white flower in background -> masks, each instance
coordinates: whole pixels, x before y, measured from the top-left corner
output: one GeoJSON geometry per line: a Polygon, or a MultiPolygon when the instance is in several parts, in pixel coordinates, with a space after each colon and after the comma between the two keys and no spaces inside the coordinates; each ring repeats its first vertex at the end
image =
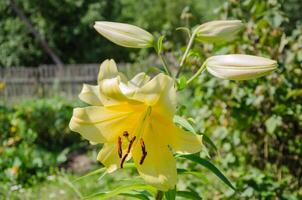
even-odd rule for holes
{"type": "Polygon", "coordinates": [[[256,56],[236,54],[231,54],[229,55],[223,55],[213,56],[207,59],[206,63],[206,67],[209,72],[213,75],[219,78],[227,79],[232,80],[246,80],[263,76],[273,71],[277,68],[277,61],[266,58],[256,56]]]}
{"type": "Polygon", "coordinates": [[[152,47],[154,39],[153,35],[146,31],[136,26],[128,24],[112,22],[102,21],[96,21],[94,27],[100,34],[112,42],[116,44],[124,47],[135,48],[145,48],[152,47]]]}
{"type": "Polygon", "coordinates": [[[216,20],[218,21],[213,21],[202,24],[196,28],[194,32],[196,35],[196,40],[200,41],[213,42],[221,42],[233,40],[238,32],[243,28],[243,23],[239,20],[216,20]]]}

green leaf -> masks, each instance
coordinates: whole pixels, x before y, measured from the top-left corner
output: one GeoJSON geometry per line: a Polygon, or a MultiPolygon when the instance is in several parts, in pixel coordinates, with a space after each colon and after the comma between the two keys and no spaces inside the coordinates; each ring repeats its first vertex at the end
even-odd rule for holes
{"type": "Polygon", "coordinates": [[[119,195],[127,193],[129,194],[129,192],[139,190],[144,190],[148,191],[152,194],[155,194],[156,190],[157,189],[149,185],[143,184],[130,184],[132,185],[127,185],[119,186],[112,190],[111,191],[103,192],[96,193],[85,197],[82,199],[87,199],[98,198],[105,199],[112,198],[119,195]]]}
{"type": "Polygon", "coordinates": [[[159,37],[155,45],[155,49],[157,53],[157,54],[161,54],[162,50],[163,41],[165,37],[164,35],[163,35],[159,37]]]}
{"type": "MultiPolygon", "coordinates": [[[[76,182],[82,180],[82,179],[90,177],[95,175],[98,174],[102,173],[101,177],[99,178],[101,178],[106,174],[106,170],[108,170],[104,167],[101,168],[94,171],[90,172],[89,173],[75,179],[73,182],[76,182]]],[[[135,167],[134,163],[126,163],[124,166],[124,168],[133,168],[135,167]]]]}
{"type": "Polygon", "coordinates": [[[213,164],[209,161],[198,156],[191,154],[189,155],[181,155],[178,157],[183,157],[194,162],[204,166],[205,167],[214,173],[218,178],[235,191],[236,191],[236,189],[224,174],[213,164]]]}
{"type": "Polygon", "coordinates": [[[106,168],[104,167],[99,169],[98,169],[94,171],[90,172],[89,173],[75,179],[73,182],[76,182],[88,177],[101,173],[105,173],[106,172],[106,168]]]}
{"type": "Polygon", "coordinates": [[[189,39],[191,36],[191,32],[189,28],[185,27],[179,27],[175,29],[178,31],[182,31],[187,33],[189,39]]]}
{"type": "Polygon", "coordinates": [[[181,76],[178,80],[177,78],[177,88],[179,91],[184,89],[187,85],[187,80],[185,76],[181,76]]]}
{"type": "Polygon", "coordinates": [[[176,196],[176,186],[175,188],[170,190],[166,192],[165,191],[165,196],[167,200],[175,200],[176,196]]]}
{"type": "Polygon", "coordinates": [[[281,124],[282,126],[282,118],[279,116],[274,115],[272,116],[268,119],[265,121],[265,125],[268,133],[273,134],[277,127],[278,128],[281,124]]]}
{"type": "Polygon", "coordinates": [[[177,115],[175,115],[173,119],[174,123],[175,123],[181,126],[187,130],[195,134],[196,134],[196,132],[191,124],[184,118],[177,115]]]}
{"type": "Polygon", "coordinates": [[[144,200],[149,200],[148,196],[141,192],[134,192],[130,193],[122,193],[118,195],[123,196],[132,197],[134,198],[144,200]]]}
{"type": "Polygon", "coordinates": [[[186,199],[199,200],[203,199],[196,193],[191,191],[177,191],[177,194],[176,195],[180,197],[182,197],[186,199]]]}
{"type": "Polygon", "coordinates": [[[203,182],[208,183],[209,181],[207,177],[201,173],[196,171],[189,171],[185,169],[178,168],[177,171],[178,174],[190,174],[202,180],[203,182]]]}
{"type": "Polygon", "coordinates": [[[83,197],[82,193],[78,190],[76,186],[70,181],[69,181],[68,177],[64,176],[65,177],[61,177],[60,180],[60,181],[64,183],[73,190],[78,197],[81,198],[83,197]]]}
{"type": "Polygon", "coordinates": [[[207,135],[203,134],[202,133],[203,137],[203,141],[207,144],[217,152],[218,150],[215,144],[214,143],[207,135]]]}

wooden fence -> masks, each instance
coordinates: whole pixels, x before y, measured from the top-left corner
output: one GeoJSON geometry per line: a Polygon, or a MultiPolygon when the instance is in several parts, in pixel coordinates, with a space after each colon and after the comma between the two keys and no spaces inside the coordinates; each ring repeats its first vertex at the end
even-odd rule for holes
{"type": "Polygon", "coordinates": [[[60,69],[55,66],[43,66],[32,68],[27,67],[25,68],[21,67],[11,68],[0,68],[0,102],[15,102],[25,98],[40,97],[48,97],[56,95],[65,96],[68,98],[73,98],[78,95],[84,82],[94,84],[96,83],[97,76],[99,69],[99,64],[82,64],[80,65],[67,65],[60,69]]]}

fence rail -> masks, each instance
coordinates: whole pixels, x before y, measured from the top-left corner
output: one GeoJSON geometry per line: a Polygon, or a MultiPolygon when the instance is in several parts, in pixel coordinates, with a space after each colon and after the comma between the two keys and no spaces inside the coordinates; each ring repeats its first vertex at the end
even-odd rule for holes
{"type": "Polygon", "coordinates": [[[82,64],[80,65],[67,65],[60,69],[55,66],[50,65],[46,66],[35,67],[31,67],[23,68],[25,67],[7,68],[0,68],[0,101],[9,102],[15,102],[23,98],[38,97],[47,97],[55,95],[63,95],[69,98],[74,98],[80,92],[83,82],[88,83],[95,84],[99,68],[99,64],[82,64]]]}

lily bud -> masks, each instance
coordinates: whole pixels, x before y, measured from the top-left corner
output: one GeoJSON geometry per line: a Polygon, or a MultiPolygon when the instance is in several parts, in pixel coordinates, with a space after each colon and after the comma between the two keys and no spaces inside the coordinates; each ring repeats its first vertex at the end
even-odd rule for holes
{"type": "Polygon", "coordinates": [[[205,23],[197,27],[194,32],[195,32],[196,36],[196,40],[200,41],[213,42],[223,42],[233,40],[238,32],[243,28],[243,23],[239,20],[216,20],[218,21],[213,21],[205,23]]]}
{"type": "Polygon", "coordinates": [[[100,21],[96,21],[94,27],[99,33],[112,42],[116,44],[124,47],[135,48],[145,48],[152,47],[154,39],[152,34],[136,26],[128,24],[112,22],[100,21]]]}
{"type": "Polygon", "coordinates": [[[206,67],[209,72],[213,75],[219,78],[227,79],[232,80],[246,80],[263,76],[268,74],[273,71],[277,68],[277,61],[266,58],[256,56],[236,54],[231,54],[229,55],[223,55],[213,56],[207,59],[206,63],[206,67]]]}

